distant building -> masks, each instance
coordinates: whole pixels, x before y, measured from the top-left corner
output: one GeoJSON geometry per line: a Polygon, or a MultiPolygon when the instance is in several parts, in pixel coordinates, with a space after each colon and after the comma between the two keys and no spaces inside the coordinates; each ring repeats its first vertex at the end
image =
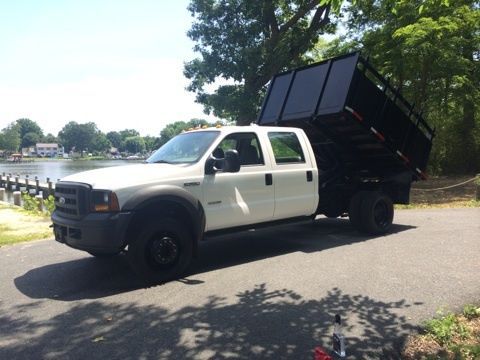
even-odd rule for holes
{"type": "Polygon", "coordinates": [[[36,156],[36,148],[35,146],[32,146],[28,147],[22,148],[22,155],[25,157],[29,157],[36,156]]]}
{"type": "Polygon", "coordinates": [[[63,157],[64,152],[64,148],[55,143],[37,143],[36,146],[36,153],[38,156],[45,157],[63,157]]]}

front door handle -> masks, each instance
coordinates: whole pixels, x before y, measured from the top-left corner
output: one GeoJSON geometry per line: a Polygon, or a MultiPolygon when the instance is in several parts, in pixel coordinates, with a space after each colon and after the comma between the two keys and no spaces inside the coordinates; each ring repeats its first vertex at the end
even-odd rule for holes
{"type": "Polygon", "coordinates": [[[273,184],[273,178],[272,174],[265,174],[265,182],[267,186],[269,186],[273,184]]]}

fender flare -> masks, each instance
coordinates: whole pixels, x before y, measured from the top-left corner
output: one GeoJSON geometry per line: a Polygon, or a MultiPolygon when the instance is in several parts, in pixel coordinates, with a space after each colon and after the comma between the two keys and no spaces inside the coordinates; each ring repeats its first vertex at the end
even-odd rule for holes
{"type": "Polygon", "coordinates": [[[193,223],[194,248],[196,249],[200,240],[202,239],[206,224],[205,213],[200,201],[187,191],[180,187],[171,185],[158,185],[156,186],[144,188],[138,191],[131,196],[122,207],[122,211],[128,211],[137,212],[148,206],[161,201],[166,201],[173,202],[179,205],[187,211],[193,223]]]}

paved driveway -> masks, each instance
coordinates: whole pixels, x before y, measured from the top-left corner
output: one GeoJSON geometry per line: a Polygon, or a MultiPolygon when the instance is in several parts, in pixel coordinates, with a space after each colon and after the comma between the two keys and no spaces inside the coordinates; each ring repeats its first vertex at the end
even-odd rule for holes
{"type": "Polygon", "coordinates": [[[397,210],[394,232],[388,236],[372,238],[358,235],[345,219],[320,219],[311,224],[284,227],[256,233],[250,232],[212,240],[201,245],[200,254],[184,280],[144,289],[130,273],[124,256],[101,260],[49,240],[0,248],[0,359],[108,358],[129,359],[163,358],[168,359],[238,358],[243,359],[312,359],[312,348],[318,345],[330,348],[333,314],[340,313],[346,322],[347,350],[351,358],[395,358],[404,336],[443,305],[455,311],[466,303],[480,300],[480,209],[397,210]]]}

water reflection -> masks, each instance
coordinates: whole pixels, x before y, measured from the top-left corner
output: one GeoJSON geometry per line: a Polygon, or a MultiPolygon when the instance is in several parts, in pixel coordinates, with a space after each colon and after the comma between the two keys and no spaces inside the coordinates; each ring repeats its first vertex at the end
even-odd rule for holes
{"type": "Polygon", "coordinates": [[[143,161],[119,160],[103,160],[81,161],[63,160],[47,161],[38,161],[26,163],[10,163],[0,162],[0,174],[4,172],[7,174],[10,173],[14,175],[18,174],[23,177],[28,174],[30,178],[34,178],[36,176],[43,182],[48,177],[54,182],[61,178],[75,173],[93,169],[138,163],[143,161]]]}

